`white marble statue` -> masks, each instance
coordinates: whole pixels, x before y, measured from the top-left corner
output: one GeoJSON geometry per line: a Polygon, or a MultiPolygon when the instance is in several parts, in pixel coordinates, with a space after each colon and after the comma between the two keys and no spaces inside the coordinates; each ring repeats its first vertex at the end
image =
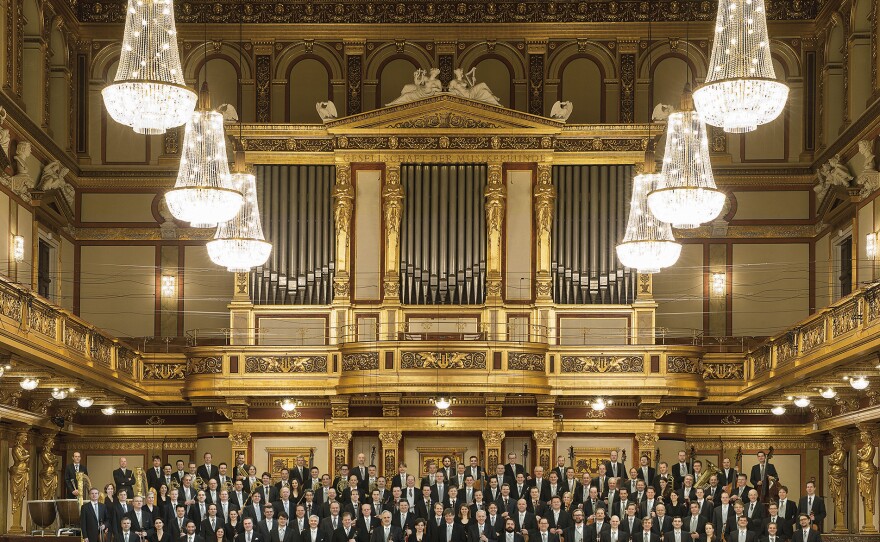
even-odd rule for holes
{"type": "Polygon", "coordinates": [[[9,130],[4,127],[7,115],[6,109],[0,106],[0,170],[10,166],[9,156],[10,134],[9,130]]]}
{"type": "Polygon", "coordinates": [[[448,89],[450,94],[459,96],[473,100],[488,103],[494,105],[501,105],[500,100],[492,92],[486,83],[476,83],[475,76],[476,69],[475,67],[465,74],[462,68],[454,70],[454,79],[450,81],[448,89]]]}
{"type": "Polygon", "coordinates": [[[34,181],[30,174],[27,162],[31,155],[31,144],[26,141],[17,141],[14,159],[16,165],[15,169],[15,173],[10,180],[8,186],[17,194],[27,201],[30,201],[30,192],[34,187],[34,181]]]}
{"type": "Polygon", "coordinates": [[[68,204],[73,207],[75,200],[75,193],[74,188],[64,179],[69,172],[69,169],[63,166],[60,161],[56,160],[47,164],[42,170],[38,186],[40,191],[58,190],[62,195],[68,204]]]}
{"type": "Polygon", "coordinates": [[[158,204],[158,213],[163,221],[160,224],[160,235],[163,240],[171,240],[178,239],[178,229],[173,215],[165,202],[165,197],[160,197],[158,204]]]}
{"type": "Polygon", "coordinates": [[[822,200],[827,192],[834,186],[850,187],[850,183],[853,178],[848,169],[845,165],[841,163],[839,155],[835,155],[827,162],[819,167],[816,174],[817,180],[817,185],[813,188],[817,195],[818,199],[822,200]]]}
{"type": "Polygon", "coordinates": [[[338,113],[335,104],[331,101],[316,102],[316,109],[319,116],[323,122],[327,122],[335,119],[338,117],[338,113]]]}
{"type": "Polygon", "coordinates": [[[655,122],[661,122],[666,121],[671,113],[675,112],[675,108],[671,105],[661,104],[663,103],[658,103],[655,107],[652,113],[652,120],[655,122]]]}
{"type": "Polygon", "coordinates": [[[239,117],[235,108],[232,104],[225,103],[227,104],[222,104],[217,108],[217,112],[221,114],[225,123],[235,123],[239,121],[239,117]]]}
{"type": "Polygon", "coordinates": [[[442,90],[442,83],[437,77],[441,71],[436,68],[432,68],[428,71],[421,69],[414,71],[414,82],[406,85],[402,88],[400,97],[386,104],[386,106],[390,106],[403,104],[430,97],[439,94],[442,90]]]}
{"type": "Polygon", "coordinates": [[[564,122],[569,118],[573,111],[573,105],[571,101],[556,101],[551,109],[550,118],[564,122]]]}
{"type": "Polygon", "coordinates": [[[864,157],[863,173],[876,172],[875,155],[873,151],[873,140],[861,140],[858,144],[859,153],[864,157]]]}

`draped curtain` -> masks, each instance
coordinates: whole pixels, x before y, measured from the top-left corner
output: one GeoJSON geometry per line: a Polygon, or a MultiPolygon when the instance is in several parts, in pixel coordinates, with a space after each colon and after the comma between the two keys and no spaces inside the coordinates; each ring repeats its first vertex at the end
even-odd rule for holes
{"type": "Polygon", "coordinates": [[[331,192],[335,177],[335,168],[331,166],[257,165],[256,170],[257,195],[266,240],[273,244],[271,256],[264,266],[256,268],[251,274],[251,295],[253,303],[265,305],[298,304],[303,305],[332,303],[332,288],[335,265],[335,241],[331,205],[331,192]]]}
{"type": "Polygon", "coordinates": [[[485,298],[486,250],[486,236],[484,206],[484,190],[486,185],[487,167],[480,164],[440,165],[424,164],[403,164],[401,168],[401,180],[406,194],[401,227],[401,301],[406,304],[481,304],[485,298]]]}
{"type": "Polygon", "coordinates": [[[592,166],[553,166],[553,181],[557,194],[552,232],[552,251],[553,299],[558,304],[627,304],[633,302],[635,294],[635,271],[622,266],[616,255],[615,246],[624,236],[632,187],[633,167],[629,165],[596,165],[592,166]]]}

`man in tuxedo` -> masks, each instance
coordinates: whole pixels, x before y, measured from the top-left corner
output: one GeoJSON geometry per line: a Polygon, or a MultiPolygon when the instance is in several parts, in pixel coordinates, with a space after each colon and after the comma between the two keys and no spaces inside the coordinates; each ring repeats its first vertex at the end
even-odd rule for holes
{"type": "Polygon", "coordinates": [[[761,528],[759,532],[763,536],[769,535],[769,528],[772,524],[774,528],[774,535],[783,540],[789,540],[791,537],[793,524],[786,521],[783,517],[779,515],[777,503],[771,502],[768,507],[768,516],[762,520],[761,528]]]}
{"type": "Polygon", "coordinates": [[[493,528],[486,522],[487,514],[485,510],[480,510],[475,514],[476,522],[468,523],[468,529],[467,538],[468,542],[486,542],[495,541],[497,534],[493,528]]]}
{"type": "Polygon", "coordinates": [[[88,475],[88,471],[85,466],[81,464],[81,453],[75,450],[72,455],[72,463],[66,466],[64,478],[65,482],[66,497],[70,499],[79,497],[78,485],[76,479],[77,473],[81,472],[85,475],[88,475]]]}
{"type": "Polygon", "coordinates": [[[621,521],[621,529],[629,534],[630,539],[632,539],[634,534],[640,529],[641,521],[637,515],[637,505],[633,502],[628,502],[626,509],[626,514],[621,521]]]}
{"type": "Polygon", "coordinates": [[[133,471],[127,468],[127,458],[121,457],[119,460],[119,468],[113,471],[113,475],[114,485],[116,489],[116,495],[118,501],[120,491],[125,490],[127,494],[133,494],[133,488],[135,484],[134,475],[133,471]]]}
{"type": "MultiPolygon", "coordinates": [[[[456,520],[456,516],[452,509],[448,508],[443,513],[444,522],[440,527],[435,529],[433,533],[434,537],[432,542],[467,542],[466,532],[463,525],[456,520]]],[[[385,540],[379,539],[375,539],[370,542],[386,542],[385,540]]],[[[390,525],[390,514],[387,521],[390,525]]],[[[383,515],[383,524],[386,518],[383,515]]],[[[394,542],[399,542],[396,538],[394,542]]],[[[401,536],[400,541],[403,541],[401,536]]]]}
{"type": "Polygon", "coordinates": [[[501,516],[505,518],[516,512],[516,500],[511,493],[511,487],[506,483],[501,486],[501,493],[497,501],[498,511],[501,516]]]}
{"type": "Polygon", "coordinates": [[[91,488],[89,492],[89,500],[82,505],[80,513],[80,524],[82,527],[83,542],[100,542],[100,533],[107,529],[107,514],[105,505],[99,502],[99,497],[100,491],[96,488],[91,488]]]}
{"type": "Polygon", "coordinates": [[[208,514],[208,505],[205,492],[200,490],[197,494],[196,503],[190,507],[189,514],[190,519],[195,523],[197,532],[200,530],[202,523],[208,514]]]}
{"type": "Polygon", "coordinates": [[[648,482],[653,480],[656,474],[656,470],[650,466],[649,458],[643,454],[640,458],[640,465],[637,471],[637,477],[648,482]]]}
{"type": "Polygon", "coordinates": [[[545,502],[540,497],[538,487],[532,487],[529,489],[529,493],[527,504],[527,511],[531,512],[537,517],[543,517],[547,508],[545,502]]]}
{"type": "Polygon", "coordinates": [[[672,466],[672,474],[674,482],[674,487],[677,488],[681,487],[684,479],[684,476],[692,472],[690,467],[687,462],[687,453],[683,449],[678,452],[678,462],[672,466]]]}
{"type": "MultiPolygon", "coordinates": [[[[281,512],[277,519],[277,528],[270,534],[270,542],[294,542],[294,529],[290,528],[288,523],[289,517],[286,512],[281,512]]],[[[296,540],[300,537],[296,536],[296,540]]]]}
{"type": "Polygon", "coordinates": [[[208,505],[207,512],[207,516],[203,519],[200,530],[201,535],[208,540],[212,540],[216,539],[216,531],[218,527],[222,527],[225,525],[217,515],[217,505],[212,503],[208,505]]]}
{"type": "Polygon", "coordinates": [[[571,493],[573,498],[580,484],[575,475],[574,469],[571,466],[565,469],[564,476],[560,478],[561,488],[560,492],[563,494],[567,492],[571,493]]]}
{"type": "Polygon", "coordinates": [[[186,534],[181,538],[181,542],[204,542],[204,538],[197,533],[196,525],[191,520],[185,525],[186,534]]]}
{"type": "Polygon", "coordinates": [[[733,489],[730,496],[731,500],[738,500],[745,502],[748,498],[748,493],[751,488],[747,484],[747,478],[745,474],[738,474],[736,481],[736,485],[733,489]]]}
{"type": "Polygon", "coordinates": [[[665,534],[673,529],[672,519],[666,515],[666,509],[664,504],[661,503],[655,506],[655,514],[653,525],[654,530],[662,537],[665,537],[665,534]]]}
{"type": "Polygon", "coordinates": [[[690,505],[690,515],[683,519],[682,525],[682,529],[688,533],[688,539],[694,542],[698,541],[702,533],[704,533],[707,520],[700,512],[700,505],[696,502],[692,502],[690,505]]]}
{"type": "Polygon", "coordinates": [[[736,529],[727,536],[727,540],[731,542],[756,542],[756,534],[748,529],[749,525],[749,519],[744,515],[738,518],[736,529]]]}
{"type": "Polygon", "coordinates": [[[416,516],[410,512],[409,503],[405,500],[401,500],[399,504],[399,508],[397,512],[392,512],[392,524],[400,528],[405,538],[415,531],[415,524],[416,516]]]}
{"type": "Polygon", "coordinates": [[[767,533],[759,538],[759,542],[781,542],[787,540],[778,534],[778,525],[775,523],[771,523],[767,525],[767,533]]]}
{"type": "Polygon", "coordinates": [[[524,536],[537,529],[537,523],[535,515],[527,510],[527,502],[524,498],[517,501],[517,510],[512,516],[515,522],[518,532],[524,536]]]}
{"type": "Polygon", "coordinates": [[[525,476],[522,472],[516,475],[516,481],[515,485],[511,486],[511,496],[516,500],[523,498],[528,499],[529,493],[528,491],[530,487],[525,480],[525,476]]]}
{"type": "Polygon", "coordinates": [[[276,517],[280,517],[280,512],[285,512],[289,518],[295,515],[295,503],[290,500],[290,487],[283,487],[280,491],[279,500],[272,503],[275,510],[276,517]]]}
{"type": "Polygon", "coordinates": [[[436,501],[433,497],[433,492],[431,486],[426,485],[422,487],[422,497],[416,501],[415,508],[415,512],[418,517],[427,518],[429,517],[433,510],[433,506],[436,501]]]}
{"type": "Polygon", "coordinates": [[[505,519],[504,530],[499,539],[499,542],[524,542],[524,538],[522,534],[516,532],[516,528],[515,521],[511,518],[505,519]]]}
{"type": "Polygon", "coordinates": [[[556,472],[558,476],[560,481],[565,478],[565,473],[567,469],[565,466],[565,457],[561,455],[557,457],[557,465],[551,470],[556,472]]]}
{"type": "Polygon", "coordinates": [[[645,481],[646,483],[646,487],[652,485],[655,489],[659,489],[661,486],[660,480],[665,480],[669,483],[675,485],[673,476],[668,472],[668,466],[666,462],[662,462],[658,464],[657,473],[654,478],[652,482],[645,481]]]}
{"type": "Polygon", "coordinates": [[[487,523],[492,532],[496,533],[495,539],[498,540],[504,532],[506,519],[501,516],[498,504],[494,502],[490,502],[488,506],[488,512],[486,518],[487,523]]]}
{"type": "Polygon", "coordinates": [[[147,486],[156,490],[157,494],[160,486],[163,481],[163,471],[160,456],[156,455],[152,457],[152,467],[146,470],[147,486]]]}
{"type": "Polygon", "coordinates": [[[320,530],[319,525],[320,518],[316,515],[312,514],[308,519],[308,527],[301,535],[301,542],[325,542],[324,533],[320,530]]]}
{"type": "Polygon", "coordinates": [[[153,519],[152,515],[148,510],[143,508],[144,500],[142,496],[135,496],[132,500],[132,507],[126,516],[130,522],[130,529],[135,533],[142,533],[145,537],[148,530],[153,529],[153,519]]]}
{"type": "Polygon", "coordinates": [[[756,532],[760,532],[764,517],[766,516],[764,505],[758,501],[758,492],[754,489],[750,489],[748,496],[748,501],[744,505],[744,513],[749,519],[749,530],[756,532]]]}
{"type": "Polygon", "coordinates": [[[718,475],[711,475],[709,481],[709,485],[704,491],[705,497],[711,501],[711,507],[717,507],[720,503],[720,494],[723,489],[719,481],[718,475]]]}
{"type": "Polygon", "coordinates": [[[606,519],[606,513],[604,508],[600,508],[596,510],[594,523],[588,527],[588,539],[591,540],[599,541],[602,534],[610,529],[610,525],[606,519]]]}
{"type": "Polygon", "coordinates": [[[243,509],[243,516],[248,517],[253,519],[254,529],[258,529],[258,524],[263,518],[263,505],[261,496],[259,492],[255,492],[252,497],[252,502],[243,509]]]}
{"type": "Polygon", "coordinates": [[[301,455],[296,458],[296,464],[290,472],[290,476],[292,480],[295,479],[300,482],[301,486],[308,480],[309,476],[309,469],[305,462],[305,457],[301,455]]]}
{"type": "Polygon", "coordinates": [[[132,520],[128,517],[121,518],[119,536],[116,542],[134,542],[139,539],[137,534],[132,530],[131,526],[132,520]]]}
{"type": "Polygon", "coordinates": [[[593,542],[591,541],[587,541],[587,527],[584,521],[584,513],[581,509],[576,509],[571,513],[572,523],[563,533],[563,537],[566,542],[593,542]]]}
{"type": "Polygon", "coordinates": [[[549,523],[547,519],[542,517],[538,522],[538,527],[536,531],[530,534],[530,542],[559,542],[559,536],[549,531],[549,523]]]}
{"type": "Polygon", "coordinates": [[[513,452],[508,453],[508,462],[505,466],[504,477],[512,481],[515,483],[517,474],[523,474],[525,477],[525,469],[523,465],[516,463],[517,455],[514,451],[513,452]]]}
{"type": "Polygon", "coordinates": [[[557,535],[562,535],[565,530],[571,525],[571,517],[568,512],[562,510],[562,498],[557,495],[551,498],[549,509],[545,509],[544,514],[540,517],[546,517],[548,521],[551,532],[557,535]]]}
{"type": "Polygon", "coordinates": [[[654,487],[648,486],[645,492],[645,498],[640,504],[640,517],[651,517],[657,506],[659,501],[656,497],[654,487]]]}
{"type": "Polygon", "coordinates": [[[346,511],[342,513],[342,523],[340,527],[334,534],[332,542],[355,542],[357,534],[352,521],[352,514],[346,511]]]}
{"type": "Polygon", "coordinates": [[[399,487],[404,488],[407,484],[407,464],[404,462],[400,462],[398,466],[398,472],[392,479],[391,487],[399,487]]]}
{"type": "Polygon", "coordinates": [[[583,503],[583,510],[589,524],[590,520],[593,520],[597,510],[605,507],[605,503],[598,496],[598,489],[595,487],[589,487],[589,495],[583,503]]]}
{"type": "Polygon", "coordinates": [[[446,481],[451,481],[455,477],[456,473],[456,467],[453,463],[451,456],[444,456],[442,459],[442,466],[438,472],[443,472],[446,481]]]}
{"type": "Polygon", "coordinates": [[[686,542],[687,532],[682,530],[682,520],[679,516],[672,519],[672,530],[668,531],[664,536],[664,542],[686,542]]]}
{"type": "Polygon", "coordinates": [[[290,526],[296,534],[295,539],[294,537],[295,542],[299,540],[301,533],[308,527],[308,517],[306,514],[306,507],[300,502],[296,507],[296,516],[290,520],[290,526]]]}
{"type": "Polygon", "coordinates": [[[811,528],[811,524],[815,521],[808,514],[802,513],[798,517],[798,523],[799,527],[794,531],[792,538],[792,542],[821,542],[822,539],[819,531],[815,531],[811,528]]]}
{"type": "Polygon", "coordinates": [[[435,502],[444,502],[447,497],[447,492],[449,488],[449,485],[442,470],[436,473],[436,483],[432,486],[431,491],[432,500],[435,502]]]}
{"type": "Polygon", "coordinates": [[[254,520],[250,517],[246,517],[242,522],[244,530],[243,532],[238,534],[236,538],[236,542],[266,542],[254,528],[254,520]]]}
{"type": "Polygon", "coordinates": [[[184,461],[180,460],[176,460],[176,470],[172,474],[172,479],[176,481],[179,486],[182,485],[183,479],[186,474],[184,461]]]}
{"type": "MultiPolygon", "coordinates": [[[[796,523],[797,515],[797,506],[795,502],[788,499],[788,487],[780,484],[778,491],[778,498],[777,503],[779,516],[781,516],[786,524],[791,527],[796,523]]],[[[779,536],[784,536],[784,533],[779,532],[779,536]]],[[[793,532],[789,531],[789,538],[792,533],[793,532]]]]}
{"type": "Polygon", "coordinates": [[[438,472],[436,463],[433,461],[429,461],[427,465],[427,472],[425,476],[421,479],[421,486],[430,485],[434,485],[437,480],[437,472],[438,472]]]}
{"type": "MultiPolygon", "coordinates": [[[[229,493],[225,490],[221,490],[219,499],[216,504],[218,517],[222,520],[224,525],[229,521],[229,510],[239,510],[239,507],[229,499],[229,493]]],[[[294,512],[292,508],[290,512],[294,512]]]]}
{"type": "Polygon", "coordinates": [[[759,491],[761,491],[768,485],[770,477],[778,481],[778,475],[775,466],[767,461],[765,451],[757,451],[757,457],[758,463],[751,468],[750,481],[753,487],[759,491]]]}
{"type": "Polygon", "coordinates": [[[719,506],[714,509],[713,518],[713,524],[716,534],[719,538],[728,533],[735,528],[734,524],[735,512],[730,502],[729,494],[723,490],[721,493],[719,506]]]}
{"type": "Polygon", "coordinates": [[[534,468],[534,477],[529,481],[528,485],[537,488],[539,491],[539,498],[545,502],[549,501],[549,481],[544,476],[544,470],[542,466],[539,465],[534,468]]]}
{"type": "Polygon", "coordinates": [[[733,468],[731,466],[731,460],[725,456],[722,461],[722,468],[718,475],[720,486],[724,487],[730,484],[734,484],[738,476],[738,472],[733,468]]]}
{"type": "Polygon", "coordinates": [[[620,529],[620,519],[616,514],[609,519],[610,528],[601,534],[600,542],[628,542],[630,534],[620,529]]]}
{"type": "Polygon", "coordinates": [[[320,521],[319,526],[324,532],[325,540],[329,540],[333,538],[333,533],[338,529],[341,524],[341,508],[339,502],[331,502],[329,505],[329,514],[320,521]]]}
{"type": "MultiPolygon", "coordinates": [[[[811,523],[816,525],[819,533],[823,532],[824,522],[827,514],[823,498],[815,494],[816,487],[814,481],[809,481],[806,485],[806,495],[801,497],[798,508],[798,514],[804,514],[809,518],[811,523]]],[[[799,523],[802,521],[799,518],[799,523]]],[[[811,541],[803,541],[806,542],[813,542],[811,541]]]]}
{"type": "Polygon", "coordinates": [[[176,541],[180,539],[186,532],[186,524],[190,521],[186,516],[186,507],[182,504],[177,504],[174,509],[175,511],[174,515],[168,520],[167,524],[171,533],[171,540],[176,541]]]}
{"type": "Polygon", "coordinates": [[[269,540],[271,532],[277,529],[277,521],[274,517],[274,510],[271,504],[265,503],[263,506],[263,519],[258,522],[255,528],[262,536],[264,540],[269,540]]]}
{"type": "Polygon", "coordinates": [[[280,479],[274,485],[280,496],[281,489],[285,487],[290,487],[290,471],[286,468],[282,468],[280,472],[280,479]]]}
{"type": "Polygon", "coordinates": [[[218,469],[216,465],[211,464],[213,457],[210,452],[205,452],[204,458],[205,462],[203,465],[199,465],[199,467],[196,471],[196,476],[200,478],[207,484],[211,478],[218,479],[220,476],[220,469],[218,469]]]}
{"type": "Polygon", "coordinates": [[[598,495],[600,499],[604,499],[607,495],[608,487],[608,477],[605,464],[599,464],[597,476],[591,480],[591,486],[598,488],[598,495]]]}
{"type": "Polygon", "coordinates": [[[626,471],[622,462],[618,462],[618,451],[613,449],[610,453],[609,460],[605,462],[606,472],[607,475],[614,478],[625,476],[626,471]]]}
{"type": "Polygon", "coordinates": [[[271,481],[271,476],[269,472],[264,472],[261,477],[262,479],[262,486],[256,492],[260,494],[264,504],[268,504],[278,500],[279,496],[277,490],[271,481]]]}
{"type": "Polygon", "coordinates": [[[652,530],[653,525],[652,518],[650,516],[642,518],[642,527],[630,536],[631,542],[660,542],[661,538],[660,535],[652,530]]]}
{"type": "Polygon", "coordinates": [[[361,483],[367,479],[368,473],[368,468],[365,462],[365,454],[359,453],[356,458],[356,464],[354,468],[350,472],[356,476],[361,483]]]}

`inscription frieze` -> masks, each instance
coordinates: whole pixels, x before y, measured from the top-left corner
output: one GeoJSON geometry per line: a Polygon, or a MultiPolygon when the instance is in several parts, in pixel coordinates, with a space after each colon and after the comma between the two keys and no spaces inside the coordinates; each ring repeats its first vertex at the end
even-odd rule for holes
{"type": "Polygon", "coordinates": [[[401,369],[486,369],[486,354],[483,352],[437,352],[421,351],[419,352],[403,352],[401,358],[401,369]]]}

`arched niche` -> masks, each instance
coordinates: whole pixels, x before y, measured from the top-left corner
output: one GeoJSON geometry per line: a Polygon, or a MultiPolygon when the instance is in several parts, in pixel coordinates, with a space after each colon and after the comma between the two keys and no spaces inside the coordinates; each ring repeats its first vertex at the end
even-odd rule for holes
{"type": "Polygon", "coordinates": [[[286,104],[287,117],[291,123],[320,123],[321,121],[315,106],[317,102],[330,100],[334,101],[334,96],[329,71],[325,63],[315,57],[302,57],[295,63],[291,64],[287,78],[289,82],[287,86],[288,90],[286,104]]]}
{"type": "Polygon", "coordinates": [[[403,86],[414,82],[414,73],[419,67],[408,57],[399,56],[388,59],[384,65],[380,68],[377,79],[375,108],[379,108],[383,107],[400,96],[403,86]]]}
{"type": "Polygon", "coordinates": [[[491,46],[485,42],[472,45],[461,53],[458,60],[458,67],[467,72],[473,67],[477,67],[476,76],[476,82],[485,82],[505,107],[525,111],[527,107],[527,78],[523,53],[507,43],[497,43],[491,46]]]}
{"type": "Polygon", "coordinates": [[[22,98],[27,115],[38,125],[43,125],[43,117],[45,93],[43,77],[45,63],[46,45],[44,37],[44,31],[43,10],[39,0],[23,0],[22,9],[23,22],[22,29],[22,64],[20,68],[22,72],[22,98]]]}
{"type": "Polygon", "coordinates": [[[192,88],[197,91],[205,75],[205,66],[207,66],[207,75],[212,105],[216,107],[224,103],[229,103],[235,106],[240,119],[245,122],[253,122],[255,118],[255,94],[253,70],[250,60],[250,52],[241,49],[237,43],[223,42],[218,44],[211,43],[194,46],[181,55],[185,81],[192,88]]]}
{"type": "Polygon", "coordinates": [[[685,82],[689,80],[694,85],[704,81],[707,73],[708,60],[704,51],[694,44],[683,40],[674,41],[668,40],[661,40],[650,45],[639,54],[636,70],[637,75],[635,113],[636,122],[649,122],[654,108],[659,102],[678,107],[685,82]]]}
{"type": "Polygon", "coordinates": [[[236,62],[232,59],[223,55],[214,55],[209,57],[198,66],[196,73],[196,77],[193,81],[193,86],[200,89],[203,82],[207,81],[210,95],[212,108],[216,108],[223,104],[233,104],[240,117],[243,111],[240,80],[241,76],[236,62]]]}
{"type": "Polygon", "coordinates": [[[548,113],[554,101],[572,101],[574,109],[568,123],[583,123],[604,122],[616,118],[613,113],[616,103],[609,103],[609,93],[616,91],[617,87],[609,88],[608,81],[619,79],[615,57],[607,48],[595,42],[589,41],[584,43],[573,42],[560,46],[548,57],[545,108],[548,113]]]}
{"type": "Polygon", "coordinates": [[[578,56],[570,58],[562,67],[557,95],[557,99],[563,101],[572,101],[574,106],[572,113],[567,122],[573,124],[601,123],[606,121],[606,108],[604,86],[605,76],[601,66],[590,57],[586,56],[578,56]]]}
{"type": "MultiPolygon", "coordinates": [[[[789,98],[783,111],[777,118],[770,122],[759,126],[756,130],[742,134],[730,139],[738,139],[740,147],[739,158],[743,163],[754,162],[786,162],[790,160],[792,153],[791,143],[795,135],[792,121],[793,117],[801,118],[799,114],[802,110],[802,93],[794,92],[790,89],[789,98]]],[[[791,77],[787,66],[780,55],[773,54],[772,58],[775,74],[778,81],[787,82],[791,77]]],[[[798,122],[798,128],[802,125],[798,122]]]]}
{"type": "MultiPolygon", "coordinates": [[[[152,137],[135,133],[132,128],[118,123],[108,114],[100,93],[101,89],[114,80],[118,65],[118,55],[115,60],[105,65],[106,69],[101,75],[101,82],[98,86],[96,99],[101,100],[90,108],[91,112],[96,110],[100,116],[101,129],[100,134],[101,162],[105,164],[130,165],[145,165],[150,163],[151,153],[151,141],[152,137]]],[[[92,101],[96,97],[92,95],[92,101]]]]}

